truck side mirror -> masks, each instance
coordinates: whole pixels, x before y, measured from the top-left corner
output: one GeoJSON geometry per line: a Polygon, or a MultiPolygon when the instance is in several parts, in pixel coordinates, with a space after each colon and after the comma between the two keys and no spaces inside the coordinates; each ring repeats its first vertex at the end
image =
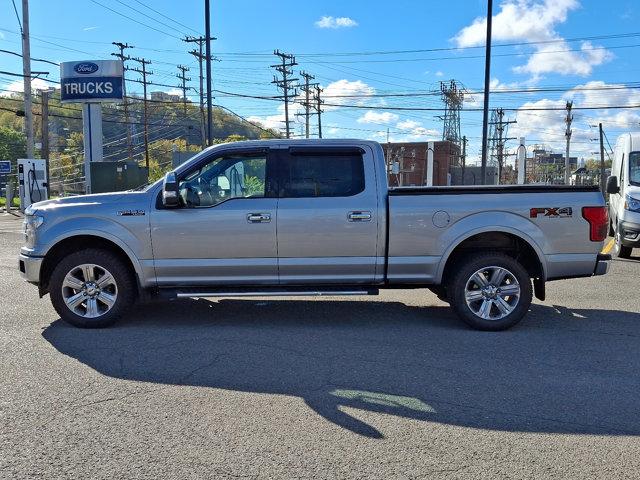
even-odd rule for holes
{"type": "Polygon", "coordinates": [[[180,200],[177,180],[174,172],[169,172],[164,176],[162,195],[162,200],[163,206],[168,207],[176,207],[180,205],[180,200]]]}
{"type": "Polygon", "coordinates": [[[606,187],[606,192],[609,194],[616,194],[620,192],[620,189],[617,176],[608,176],[606,187]]]}

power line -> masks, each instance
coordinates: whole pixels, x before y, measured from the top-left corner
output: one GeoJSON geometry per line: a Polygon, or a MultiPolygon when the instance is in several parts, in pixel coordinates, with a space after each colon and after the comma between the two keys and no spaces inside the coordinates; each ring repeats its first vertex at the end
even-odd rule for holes
{"type": "Polygon", "coordinates": [[[100,6],[118,15],[128,19],[138,24],[146,27],[157,32],[180,40],[180,37],[171,34],[142,22],[131,17],[107,6],[101,3],[96,0],[91,0],[91,2],[100,6]]]}
{"type": "Polygon", "coordinates": [[[167,19],[189,30],[198,34],[201,34],[198,31],[180,22],[169,16],[168,16],[157,10],[156,10],[143,2],[139,0],[134,0],[135,2],[152,11],[166,19],[167,19]]]}

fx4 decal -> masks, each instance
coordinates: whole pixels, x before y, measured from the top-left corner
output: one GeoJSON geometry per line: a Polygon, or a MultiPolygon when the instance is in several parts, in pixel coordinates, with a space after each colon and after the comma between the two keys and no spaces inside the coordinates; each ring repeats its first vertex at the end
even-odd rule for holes
{"type": "Polygon", "coordinates": [[[548,217],[551,218],[567,218],[572,217],[572,207],[545,207],[543,208],[532,208],[530,211],[530,218],[548,217]]]}

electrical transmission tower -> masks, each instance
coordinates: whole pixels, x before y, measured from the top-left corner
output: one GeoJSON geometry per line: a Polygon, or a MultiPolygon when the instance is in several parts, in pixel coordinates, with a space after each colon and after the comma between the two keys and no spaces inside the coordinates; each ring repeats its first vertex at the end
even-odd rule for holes
{"type": "Polygon", "coordinates": [[[505,111],[501,108],[492,110],[491,116],[489,141],[490,143],[490,157],[492,166],[497,166],[498,170],[498,183],[500,183],[502,178],[502,173],[505,163],[506,158],[511,154],[505,153],[505,143],[510,140],[515,140],[515,137],[508,137],[508,129],[510,124],[518,123],[514,120],[504,120],[505,111]]]}
{"type": "Polygon", "coordinates": [[[154,73],[146,69],[147,65],[151,64],[151,61],[141,58],[131,58],[130,60],[141,64],[141,68],[132,68],[126,67],[125,70],[133,71],[142,75],[142,80],[137,82],[143,84],[143,107],[144,117],[143,121],[144,125],[144,129],[145,159],[145,165],[148,171],[149,167],[149,149],[148,126],[148,110],[147,87],[148,83],[147,79],[147,75],[151,75],[154,73]]]}
{"type": "Polygon", "coordinates": [[[460,112],[463,104],[464,96],[464,90],[460,89],[455,80],[451,80],[448,84],[445,82],[441,82],[441,93],[442,99],[445,104],[445,109],[442,140],[447,140],[459,145],[461,141],[460,118],[460,112]]]}
{"type": "Polygon", "coordinates": [[[302,104],[305,109],[305,138],[309,138],[310,134],[310,121],[311,109],[315,107],[311,103],[312,88],[313,89],[319,85],[316,83],[310,83],[310,81],[316,78],[305,71],[301,71],[300,74],[305,80],[305,83],[299,88],[305,93],[305,98],[302,104]]]}
{"type": "MultiPolygon", "coordinates": [[[[126,132],[127,149],[128,155],[128,160],[132,161],[132,135],[128,107],[128,103],[126,91],[126,80],[123,78],[123,102],[126,132]]],[[[127,49],[133,48],[133,46],[126,43],[118,42],[113,42],[111,43],[119,49],[119,53],[111,53],[111,55],[120,59],[123,63],[123,68],[125,64],[125,61],[132,58],[128,55],[124,55],[124,51],[127,49]]]]}
{"type": "Polygon", "coordinates": [[[274,54],[280,58],[281,62],[282,63],[270,66],[280,73],[281,79],[274,75],[274,80],[270,83],[274,83],[284,93],[280,98],[284,99],[285,115],[285,128],[286,138],[290,138],[291,122],[289,119],[289,106],[290,98],[297,96],[295,82],[299,79],[290,77],[293,73],[292,67],[298,64],[297,63],[293,55],[279,52],[281,51],[275,49],[274,54]]]}

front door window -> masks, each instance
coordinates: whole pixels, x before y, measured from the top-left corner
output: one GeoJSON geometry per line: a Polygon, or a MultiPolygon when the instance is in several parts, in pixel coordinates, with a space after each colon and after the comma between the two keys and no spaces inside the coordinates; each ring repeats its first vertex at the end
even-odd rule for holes
{"type": "Polygon", "coordinates": [[[261,198],[266,196],[266,170],[267,160],[265,154],[249,156],[225,156],[216,158],[186,176],[178,185],[183,206],[191,208],[214,206],[232,198],[261,198]]]}

